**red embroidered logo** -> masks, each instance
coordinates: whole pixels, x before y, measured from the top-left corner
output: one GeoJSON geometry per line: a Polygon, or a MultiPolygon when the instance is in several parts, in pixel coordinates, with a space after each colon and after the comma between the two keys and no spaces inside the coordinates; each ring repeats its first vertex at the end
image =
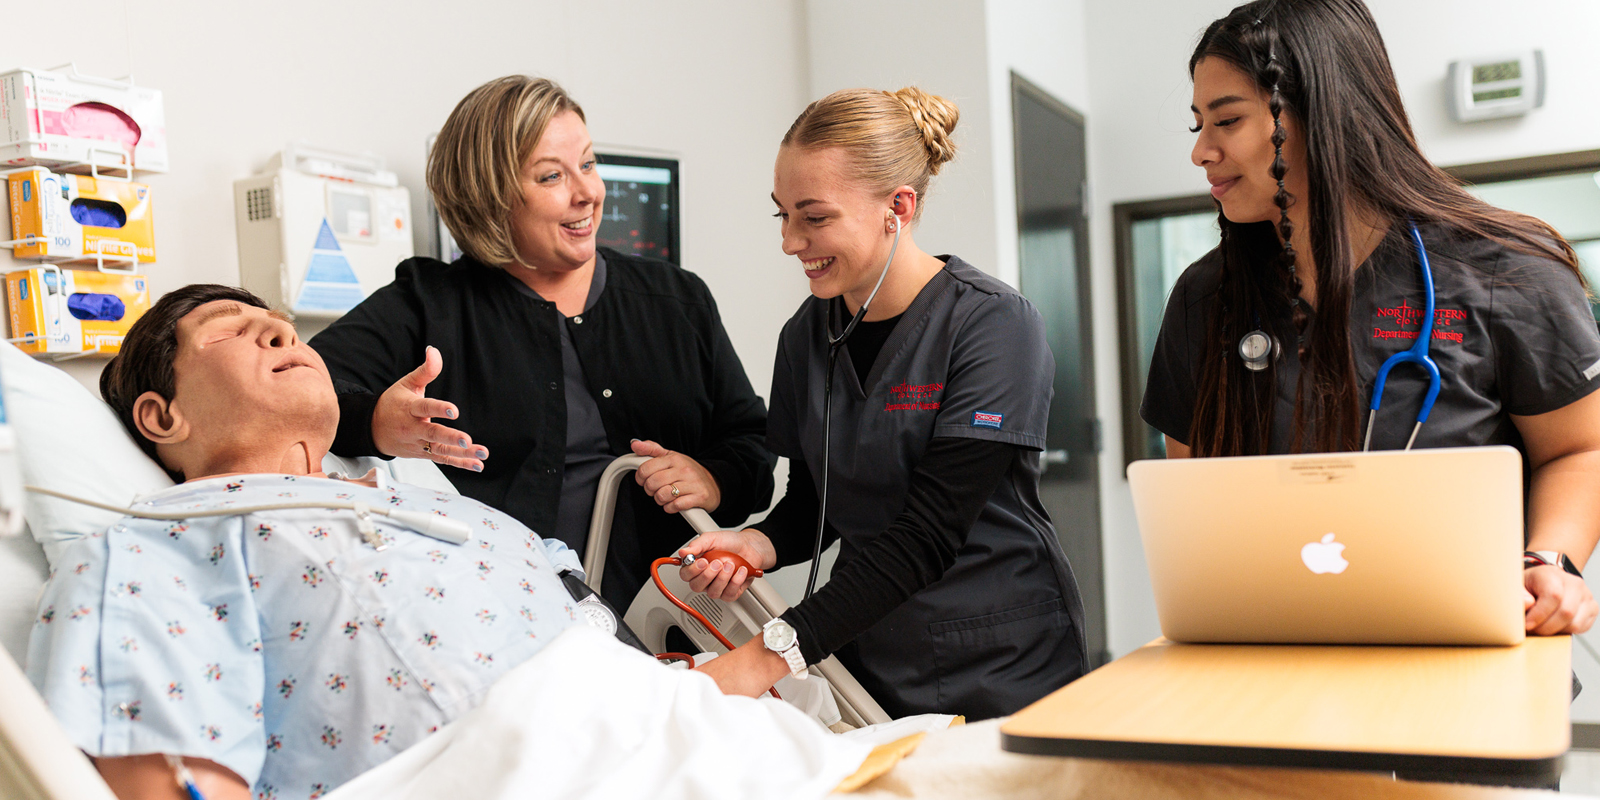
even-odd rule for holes
{"type": "MultiPolygon", "coordinates": [[[[1405,339],[1414,340],[1418,337],[1425,308],[1410,307],[1408,301],[1402,301],[1401,306],[1392,308],[1378,308],[1374,315],[1381,321],[1392,320],[1397,329],[1388,329],[1374,325],[1372,339],[1405,339]]],[[[1431,340],[1461,343],[1464,337],[1463,331],[1452,329],[1452,325],[1467,318],[1466,312],[1459,309],[1436,309],[1431,340]]]]}
{"type": "Polygon", "coordinates": [[[901,383],[890,388],[890,397],[885,406],[884,411],[923,410],[939,410],[940,402],[935,399],[943,390],[945,384],[935,383],[916,385],[901,383]]]}

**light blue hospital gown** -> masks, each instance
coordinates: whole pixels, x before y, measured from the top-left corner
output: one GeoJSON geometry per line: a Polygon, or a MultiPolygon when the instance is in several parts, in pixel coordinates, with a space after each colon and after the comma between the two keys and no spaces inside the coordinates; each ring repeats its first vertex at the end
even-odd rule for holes
{"type": "Polygon", "coordinates": [[[30,677],[77,746],[94,757],[163,753],[211,759],[239,773],[260,800],[315,798],[400,752],[476,705],[495,679],[530,657],[575,621],[574,605],[555,568],[578,568],[576,556],[559,541],[540,539],[516,520],[471,499],[403,485],[378,489],[337,480],[276,475],[248,475],[193,481],[142,499],[141,505],[162,512],[312,500],[349,501],[447,516],[470,525],[473,538],[461,546],[427,537],[372,515],[386,549],[364,542],[352,511],[295,510],[196,519],[183,523],[125,518],[105,534],[76,540],[62,550],[40,604],[28,657],[30,677]]]}

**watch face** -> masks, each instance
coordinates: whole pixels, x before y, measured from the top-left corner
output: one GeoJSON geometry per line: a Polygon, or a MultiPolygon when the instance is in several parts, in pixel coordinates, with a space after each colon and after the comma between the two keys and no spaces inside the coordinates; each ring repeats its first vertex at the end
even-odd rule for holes
{"type": "Polygon", "coordinates": [[[763,633],[763,642],[769,650],[780,653],[794,646],[797,636],[796,631],[787,623],[780,620],[766,627],[763,633]]]}

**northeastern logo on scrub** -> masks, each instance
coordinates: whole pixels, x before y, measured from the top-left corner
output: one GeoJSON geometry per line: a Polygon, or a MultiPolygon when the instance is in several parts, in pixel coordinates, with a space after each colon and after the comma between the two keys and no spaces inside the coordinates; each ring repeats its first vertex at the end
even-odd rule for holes
{"type": "MultiPolygon", "coordinates": [[[[1391,339],[1414,340],[1419,336],[1424,308],[1411,307],[1406,300],[1399,307],[1375,309],[1376,323],[1373,328],[1372,339],[1391,339]],[[1393,325],[1396,329],[1381,327],[1385,323],[1393,325]]],[[[1467,316],[1464,310],[1436,308],[1431,340],[1463,343],[1464,331],[1452,327],[1457,323],[1466,321],[1467,316]]]]}
{"type": "Polygon", "coordinates": [[[943,383],[933,383],[918,385],[902,383],[891,387],[884,411],[931,410],[938,410],[942,406],[938,399],[944,388],[943,383]]]}

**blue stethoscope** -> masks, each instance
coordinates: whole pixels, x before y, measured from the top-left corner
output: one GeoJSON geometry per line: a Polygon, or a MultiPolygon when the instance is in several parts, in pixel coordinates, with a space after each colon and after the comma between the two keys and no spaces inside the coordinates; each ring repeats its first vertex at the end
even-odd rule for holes
{"type": "MultiPolygon", "coordinates": [[[[1428,373],[1429,385],[1405,450],[1411,449],[1441,390],[1441,374],[1436,362],[1428,355],[1434,319],[1436,297],[1430,262],[1418,228],[1412,220],[1406,222],[1419,260],[1425,295],[1425,309],[1417,339],[1411,347],[1388,358],[1379,368],[1373,388],[1362,451],[1370,450],[1376,415],[1380,407],[1387,378],[1392,369],[1401,363],[1415,363],[1428,373]]],[[[1256,328],[1240,340],[1239,353],[1250,370],[1264,370],[1270,360],[1278,355],[1280,348],[1275,340],[1265,333],[1257,319],[1256,328]]]]}

